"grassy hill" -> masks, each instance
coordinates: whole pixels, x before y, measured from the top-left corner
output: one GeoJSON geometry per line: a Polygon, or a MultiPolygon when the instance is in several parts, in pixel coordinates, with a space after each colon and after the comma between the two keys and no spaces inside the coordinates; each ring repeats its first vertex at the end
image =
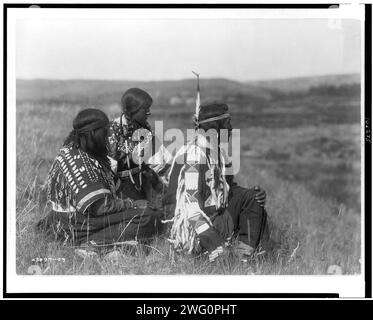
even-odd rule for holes
{"type": "Polygon", "coordinates": [[[318,76],[300,77],[280,79],[273,80],[257,81],[250,81],[246,83],[249,85],[256,86],[262,88],[275,89],[281,91],[291,92],[302,91],[304,92],[309,90],[311,87],[327,86],[331,85],[336,86],[347,85],[360,84],[360,74],[342,74],[340,75],[328,75],[318,76]]]}
{"type": "MultiPolygon", "coordinates": [[[[102,97],[102,93],[108,94],[112,94],[116,92],[121,92],[131,87],[140,87],[145,89],[156,95],[162,94],[167,97],[178,95],[188,95],[195,97],[196,79],[189,79],[169,81],[140,81],[118,80],[84,80],[80,79],[72,80],[62,80],[40,79],[31,80],[17,79],[17,99],[22,100],[31,100],[40,101],[44,99],[58,99],[62,94],[67,95],[67,98],[77,98],[90,99],[102,97]]],[[[360,84],[360,74],[345,74],[343,75],[331,75],[281,79],[256,81],[240,82],[222,78],[205,79],[201,79],[201,91],[209,95],[216,93],[224,93],[235,94],[239,93],[261,97],[268,98],[272,90],[288,92],[308,91],[312,87],[331,85],[338,86],[360,84]]],[[[111,102],[115,103],[119,100],[113,95],[111,102]]]]}

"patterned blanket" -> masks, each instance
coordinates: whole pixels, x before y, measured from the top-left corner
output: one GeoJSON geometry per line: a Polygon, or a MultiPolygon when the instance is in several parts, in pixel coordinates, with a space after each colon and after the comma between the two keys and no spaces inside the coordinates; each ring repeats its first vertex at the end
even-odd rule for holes
{"type": "Polygon", "coordinates": [[[48,180],[48,201],[54,211],[59,212],[78,212],[83,214],[90,205],[94,202],[109,195],[115,196],[115,186],[113,176],[111,172],[104,169],[102,165],[95,159],[85,152],[70,145],[61,149],[59,154],[54,161],[50,170],[48,180]]]}

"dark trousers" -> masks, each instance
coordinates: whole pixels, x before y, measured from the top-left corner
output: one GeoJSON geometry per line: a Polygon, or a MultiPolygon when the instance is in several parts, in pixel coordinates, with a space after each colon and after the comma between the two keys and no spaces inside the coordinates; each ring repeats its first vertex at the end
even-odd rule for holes
{"type": "Polygon", "coordinates": [[[265,209],[261,207],[255,199],[255,192],[253,188],[249,189],[234,185],[230,190],[228,204],[228,210],[233,220],[234,230],[235,234],[237,235],[239,240],[249,245],[253,248],[257,248],[260,244],[265,249],[269,243],[269,231],[267,219],[267,213],[265,209]]]}

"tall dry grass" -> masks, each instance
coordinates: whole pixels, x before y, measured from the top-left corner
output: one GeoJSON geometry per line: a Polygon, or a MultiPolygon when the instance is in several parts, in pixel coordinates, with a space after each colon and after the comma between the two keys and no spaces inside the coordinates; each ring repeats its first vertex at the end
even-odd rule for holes
{"type": "MultiPolygon", "coordinates": [[[[271,236],[279,245],[278,249],[269,256],[257,255],[245,263],[240,262],[235,256],[231,255],[212,265],[208,263],[205,256],[197,257],[175,255],[175,261],[170,260],[168,244],[163,238],[156,238],[147,246],[140,245],[121,248],[122,254],[119,260],[109,260],[104,255],[91,258],[82,258],[75,254],[73,248],[65,247],[42,233],[36,232],[34,228],[36,221],[47,213],[44,184],[49,168],[60,146],[71,127],[72,120],[78,111],[87,106],[61,104],[47,105],[23,103],[17,106],[17,178],[16,247],[17,273],[25,274],[36,258],[48,259],[39,263],[44,274],[325,274],[329,265],[336,264],[340,266],[345,274],[359,273],[361,269],[360,262],[360,216],[343,205],[336,213],[334,203],[311,194],[302,184],[287,182],[278,178],[270,171],[261,169],[248,161],[241,160],[241,168],[238,180],[242,186],[251,186],[258,184],[264,187],[268,192],[267,209],[270,216],[271,236]]],[[[104,111],[110,111],[108,106],[104,111]]]]}

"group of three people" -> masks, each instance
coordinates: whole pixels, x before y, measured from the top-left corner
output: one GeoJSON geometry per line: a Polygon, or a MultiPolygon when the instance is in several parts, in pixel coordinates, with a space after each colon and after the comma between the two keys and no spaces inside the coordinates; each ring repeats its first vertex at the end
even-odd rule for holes
{"type": "Polygon", "coordinates": [[[252,254],[258,248],[270,249],[270,242],[267,213],[264,207],[266,192],[259,187],[249,189],[238,186],[234,181],[233,175],[226,174],[227,163],[218,143],[211,142],[201,132],[213,129],[218,137],[222,129],[232,130],[227,104],[217,103],[200,106],[198,117],[195,121],[196,136],[175,154],[158,162],[140,162],[134,159],[135,149],[142,153],[150,144],[154,147],[155,138],[147,121],[153,100],[148,93],[138,88],[131,88],[124,93],[121,100],[122,116],[110,122],[105,113],[97,109],[85,109],[78,113],[73,122],[73,129],[65,141],[62,148],[53,163],[48,178],[48,201],[52,207],[50,213],[40,221],[39,226],[44,226],[65,243],[101,245],[107,245],[128,240],[145,240],[164,233],[174,244],[175,249],[192,252],[201,249],[208,252],[211,262],[225,252],[226,245],[235,242],[235,249],[240,256],[252,254]],[[139,129],[146,129],[145,137],[135,137],[139,129]],[[180,237],[181,227],[188,232],[187,237],[180,237]],[[168,229],[165,220],[173,222],[172,227],[168,229]],[[216,160],[212,154],[218,155],[216,160]],[[156,197],[159,201],[153,201],[156,197]]]}

